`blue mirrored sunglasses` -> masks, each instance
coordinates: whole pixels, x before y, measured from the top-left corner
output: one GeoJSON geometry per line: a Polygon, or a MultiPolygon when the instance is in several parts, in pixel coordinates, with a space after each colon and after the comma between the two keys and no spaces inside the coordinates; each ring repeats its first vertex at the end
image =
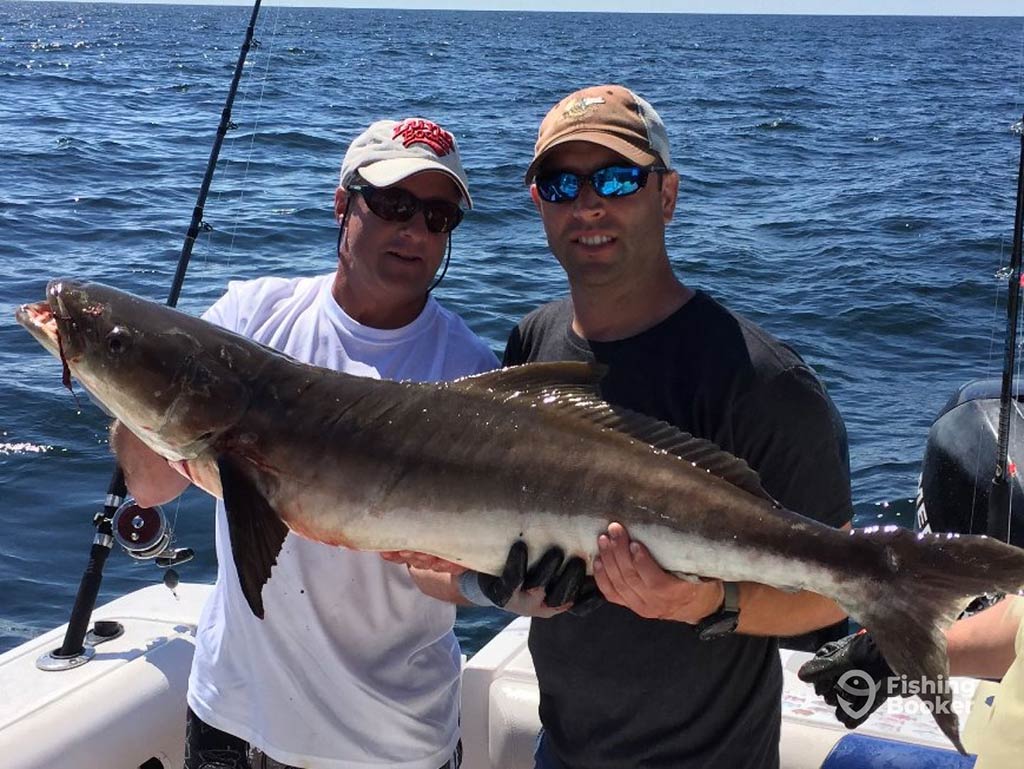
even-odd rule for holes
{"type": "Polygon", "coordinates": [[[566,171],[555,171],[538,175],[535,180],[536,187],[541,198],[546,202],[557,203],[573,201],[578,197],[585,183],[589,183],[598,196],[605,198],[630,196],[644,187],[651,172],[664,172],[666,168],[657,166],[645,168],[631,165],[613,165],[596,170],[587,176],[566,171]]]}

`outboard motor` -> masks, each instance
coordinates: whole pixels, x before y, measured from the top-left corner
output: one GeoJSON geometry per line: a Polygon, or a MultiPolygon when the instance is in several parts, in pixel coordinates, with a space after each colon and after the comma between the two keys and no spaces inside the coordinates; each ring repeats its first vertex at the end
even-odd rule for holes
{"type": "MultiPolygon", "coordinates": [[[[995,472],[999,423],[1001,382],[998,378],[968,382],[958,390],[941,411],[931,427],[924,455],[917,502],[917,526],[919,531],[951,532],[985,534],[991,485],[995,472]]],[[[1024,548],[1024,464],[1016,472],[1007,476],[1010,494],[1010,543],[1024,548]]],[[[1015,382],[1010,423],[1008,459],[1010,468],[1017,462],[1024,463],[1024,399],[1015,382]]]]}

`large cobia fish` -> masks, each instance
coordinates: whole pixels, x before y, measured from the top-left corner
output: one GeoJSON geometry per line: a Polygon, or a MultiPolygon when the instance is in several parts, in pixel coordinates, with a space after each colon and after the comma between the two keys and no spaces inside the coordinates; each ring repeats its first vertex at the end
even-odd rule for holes
{"type": "MultiPolygon", "coordinates": [[[[535,555],[555,544],[593,564],[597,536],[612,519],[621,521],[667,570],[733,581],[754,581],[789,590],[807,589],[832,598],[870,631],[893,669],[913,679],[945,680],[949,670],[943,630],[973,597],[987,591],[1017,592],[1024,583],[1024,551],[985,537],[915,534],[898,526],[841,532],[781,508],[762,489],[756,474],[743,462],[664,423],[607,405],[595,393],[601,370],[583,363],[532,364],[440,384],[402,383],[355,377],[307,365],[204,321],[99,284],[62,280],[49,283],[45,302],[22,306],[15,316],[110,411],[150,447],[169,460],[181,461],[196,484],[225,501],[237,571],[252,611],[263,617],[261,593],[288,530],[320,542],[366,550],[419,550],[487,573],[501,573],[510,543],[522,538],[535,555]]],[[[942,687],[933,703],[938,724],[960,750],[958,722],[942,687]]]]}

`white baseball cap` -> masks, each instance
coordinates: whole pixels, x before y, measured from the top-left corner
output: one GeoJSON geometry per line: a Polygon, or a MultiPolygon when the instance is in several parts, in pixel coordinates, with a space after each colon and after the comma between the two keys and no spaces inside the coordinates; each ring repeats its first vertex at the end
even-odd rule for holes
{"type": "Polygon", "coordinates": [[[468,188],[468,179],[462,165],[455,137],[436,123],[422,118],[407,118],[401,121],[383,120],[373,123],[351,143],[342,162],[340,172],[340,186],[347,189],[355,180],[356,174],[374,187],[388,187],[416,173],[426,171],[438,171],[446,174],[455,182],[467,207],[473,208],[468,188]]]}

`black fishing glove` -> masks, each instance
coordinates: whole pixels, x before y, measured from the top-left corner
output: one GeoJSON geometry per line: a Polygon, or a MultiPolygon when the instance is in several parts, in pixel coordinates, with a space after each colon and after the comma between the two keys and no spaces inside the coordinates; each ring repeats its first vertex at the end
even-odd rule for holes
{"type": "Polygon", "coordinates": [[[497,576],[471,571],[463,572],[458,581],[460,592],[475,605],[494,606],[517,613],[528,614],[526,592],[542,586],[545,590],[544,605],[552,608],[575,602],[582,595],[584,609],[591,604],[597,605],[601,599],[591,578],[586,578],[584,561],[578,557],[565,558],[563,550],[556,546],[550,547],[532,567],[528,567],[528,548],[524,542],[516,541],[511,546],[501,575],[497,576]]]}
{"type": "Polygon", "coordinates": [[[837,719],[849,729],[856,728],[885,702],[893,688],[888,679],[899,679],[881,654],[868,632],[863,629],[857,633],[827,644],[817,651],[815,657],[802,665],[797,674],[801,681],[813,684],[816,693],[834,708],[837,719]]]}

